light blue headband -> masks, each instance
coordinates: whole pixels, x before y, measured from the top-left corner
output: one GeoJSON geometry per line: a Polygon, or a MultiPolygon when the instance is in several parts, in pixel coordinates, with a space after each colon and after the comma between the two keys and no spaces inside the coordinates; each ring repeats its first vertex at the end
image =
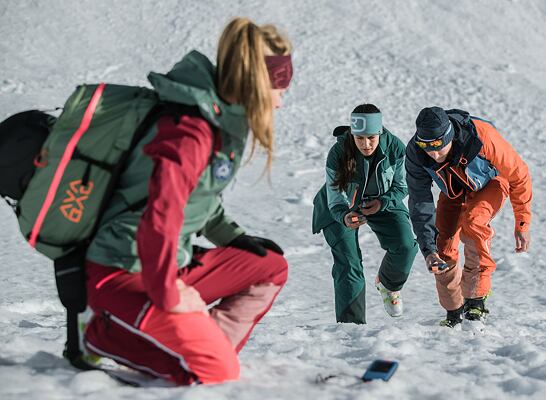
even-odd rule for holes
{"type": "Polygon", "coordinates": [[[383,132],[382,117],[382,113],[351,113],[351,121],[350,125],[352,134],[358,136],[365,136],[378,135],[383,132]]]}

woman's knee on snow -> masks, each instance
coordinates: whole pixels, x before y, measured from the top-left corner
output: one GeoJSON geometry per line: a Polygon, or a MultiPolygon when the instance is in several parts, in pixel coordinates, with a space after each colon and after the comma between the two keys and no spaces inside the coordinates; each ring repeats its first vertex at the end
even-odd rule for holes
{"type": "Polygon", "coordinates": [[[240,373],[240,366],[239,361],[237,356],[233,356],[226,359],[220,361],[217,365],[214,371],[215,374],[218,378],[220,382],[239,379],[240,373]]]}
{"type": "Polygon", "coordinates": [[[197,367],[194,366],[192,369],[199,379],[200,382],[204,384],[215,384],[227,381],[239,379],[240,371],[240,367],[238,358],[234,350],[229,352],[217,352],[213,354],[208,354],[207,359],[203,364],[197,367]]]}
{"type": "Polygon", "coordinates": [[[233,381],[239,379],[240,369],[238,362],[237,365],[232,365],[218,364],[216,368],[212,372],[211,370],[211,375],[203,376],[199,377],[200,382],[204,384],[217,384],[222,383],[226,381],[233,381]]]}

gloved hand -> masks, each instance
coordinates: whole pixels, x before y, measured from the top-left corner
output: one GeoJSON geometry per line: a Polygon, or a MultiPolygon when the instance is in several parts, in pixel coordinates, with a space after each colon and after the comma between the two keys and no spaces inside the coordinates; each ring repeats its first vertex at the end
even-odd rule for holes
{"type": "Polygon", "coordinates": [[[439,257],[438,253],[435,252],[430,254],[426,257],[426,264],[429,271],[430,272],[434,274],[441,274],[445,272],[447,272],[449,265],[444,260],[439,257]]]}
{"type": "Polygon", "coordinates": [[[253,236],[242,234],[231,241],[227,246],[237,248],[248,251],[264,258],[267,254],[266,249],[268,249],[278,254],[283,255],[284,253],[282,249],[276,243],[269,239],[253,236]]]}

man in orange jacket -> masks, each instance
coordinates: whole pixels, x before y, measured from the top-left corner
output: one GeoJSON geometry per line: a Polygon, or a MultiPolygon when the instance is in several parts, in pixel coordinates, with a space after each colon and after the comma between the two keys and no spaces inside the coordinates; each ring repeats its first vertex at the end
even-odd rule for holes
{"type": "Polygon", "coordinates": [[[425,258],[428,269],[434,274],[440,303],[447,312],[447,318],[441,324],[452,328],[464,320],[484,322],[487,312],[484,301],[491,289],[491,275],[496,266],[491,254],[491,240],[494,234],[490,222],[501,208],[506,198],[509,197],[514,211],[516,252],[526,252],[530,244],[530,233],[532,188],[528,167],[511,146],[499,133],[491,122],[470,116],[467,112],[459,110],[444,110],[438,106],[422,109],[416,121],[417,131],[406,147],[406,165],[410,215],[419,246],[425,258]],[[434,203],[431,188],[433,182],[437,184],[441,191],[436,209],[434,203]],[[459,253],[458,249],[460,239],[464,244],[464,268],[458,266],[459,253]]]}

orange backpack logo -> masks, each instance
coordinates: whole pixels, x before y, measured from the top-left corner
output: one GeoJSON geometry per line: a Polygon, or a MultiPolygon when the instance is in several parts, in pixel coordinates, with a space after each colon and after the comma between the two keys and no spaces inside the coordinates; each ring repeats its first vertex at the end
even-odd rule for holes
{"type": "Polygon", "coordinates": [[[74,223],[80,223],[85,207],[83,203],[89,196],[93,189],[93,182],[89,182],[87,186],[82,185],[81,179],[76,181],[72,181],[69,185],[69,190],[66,190],[67,197],[63,201],[60,210],[65,218],[74,223]]]}

